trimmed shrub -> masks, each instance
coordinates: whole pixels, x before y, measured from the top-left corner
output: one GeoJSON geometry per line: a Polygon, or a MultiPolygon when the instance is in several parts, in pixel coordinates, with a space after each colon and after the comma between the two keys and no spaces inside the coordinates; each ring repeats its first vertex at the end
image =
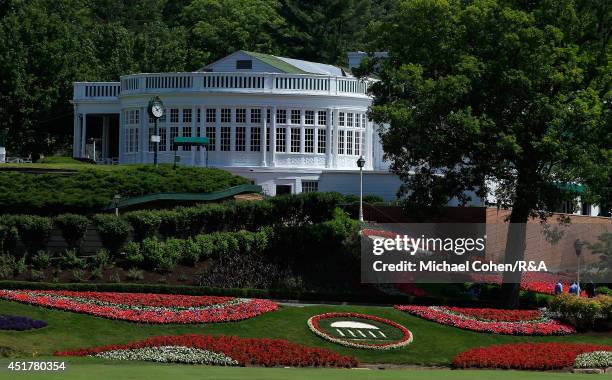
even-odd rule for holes
{"type": "Polygon", "coordinates": [[[15,217],[15,224],[19,234],[20,239],[29,252],[35,252],[41,249],[43,249],[53,228],[53,220],[50,218],[31,215],[20,215],[15,217]]]}
{"type": "Polygon", "coordinates": [[[78,257],[77,251],[73,249],[66,249],[60,256],[60,263],[61,267],[66,269],[75,268],[80,269],[84,268],[86,263],[84,258],[78,257]]]}
{"type": "Polygon", "coordinates": [[[136,239],[141,240],[155,235],[160,226],[162,219],[161,215],[159,213],[151,211],[142,210],[140,211],[135,211],[124,214],[124,216],[132,226],[136,239]]]}
{"type": "Polygon", "coordinates": [[[126,220],[111,214],[98,214],[94,216],[94,220],[103,245],[107,249],[113,254],[116,254],[125,242],[130,232],[130,225],[126,220]]]}
{"type": "Polygon", "coordinates": [[[130,242],[126,244],[124,249],[126,256],[126,260],[130,263],[136,266],[142,266],[145,260],[143,255],[141,251],[140,244],[136,242],[130,242]]]}
{"type": "Polygon", "coordinates": [[[601,286],[596,288],[596,294],[612,296],[612,289],[609,288],[605,286],[601,286]]]}
{"type": "Polygon", "coordinates": [[[54,220],[69,248],[77,248],[85,235],[89,221],[87,217],[76,214],[63,214],[56,217],[54,220]]]}
{"type": "Polygon", "coordinates": [[[105,249],[101,249],[96,252],[96,254],[91,258],[92,266],[95,267],[102,268],[102,269],[111,264],[111,259],[109,251],[105,249]]]}
{"type": "Polygon", "coordinates": [[[562,294],[553,298],[549,304],[551,311],[560,313],[563,318],[574,324],[577,329],[582,330],[586,330],[592,327],[597,317],[602,312],[601,304],[595,299],[590,299],[567,294],[562,294]]]}

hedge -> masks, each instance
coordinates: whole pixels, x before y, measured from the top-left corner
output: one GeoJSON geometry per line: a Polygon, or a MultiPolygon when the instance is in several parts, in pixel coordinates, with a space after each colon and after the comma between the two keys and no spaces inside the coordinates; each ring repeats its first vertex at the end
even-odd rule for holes
{"type": "Polygon", "coordinates": [[[203,193],[226,189],[230,187],[249,183],[247,179],[233,175],[223,170],[211,168],[178,167],[174,171],[171,165],[127,165],[115,170],[87,169],[77,170],[74,174],[66,175],[55,173],[37,174],[9,171],[0,171],[0,210],[5,213],[19,213],[25,210],[36,215],[55,215],[63,213],[71,213],[90,214],[101,211],[103,207],[110,203],[114,195],[119,194],[123,197],[128,197],[160,192],[186,192],[203,193]]]}

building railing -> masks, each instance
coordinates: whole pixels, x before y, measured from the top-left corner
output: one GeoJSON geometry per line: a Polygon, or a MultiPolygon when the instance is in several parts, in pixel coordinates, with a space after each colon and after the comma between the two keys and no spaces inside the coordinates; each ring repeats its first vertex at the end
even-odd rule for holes
{"type": "Polygon", "coordinates": [[[209,72],[188,72],[184,73],[165,73],[135,74],[122,76],[119,82],[74,82],[74,100],[91,99],[115,99],[121,95],[127,95],[172,92],[203,92],[294,93],[298,91],[305,94],[324,95],[337,95],[363,97],[367,97],[368,82],[357,78],[353,78],[304,74],[209,72]]]}

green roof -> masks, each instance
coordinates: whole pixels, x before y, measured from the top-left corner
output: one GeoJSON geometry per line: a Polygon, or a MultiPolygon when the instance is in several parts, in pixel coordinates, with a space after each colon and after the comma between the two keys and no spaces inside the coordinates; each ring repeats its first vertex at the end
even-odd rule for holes
{"type": "Polygon", "coordinates": [[[283,72],[291,74],[309,74],[309,72],[302,70],[297,67],[290,64],[272,55],[255,52],[245,51],[241,51],[251,56],[283,72]]]}

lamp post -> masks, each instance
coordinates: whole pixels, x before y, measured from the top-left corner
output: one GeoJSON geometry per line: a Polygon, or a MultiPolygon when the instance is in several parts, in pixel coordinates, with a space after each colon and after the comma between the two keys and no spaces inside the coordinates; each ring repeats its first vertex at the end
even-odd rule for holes
{"type": "Polygon", "coordinates": [[[360,188],[359,207],[359,221],[362,222],[364,221],[363,214],[363,168],[366,162],[362,155],[361,155],[357,161],[357,166],[359,167],[360,173],[360,188]]]}
{"type": "Polygon", "coordinates": [[[114,209],[115,207],[115,214],[118,218],[119,214],[119,205],[121,198],[122,197],[118,194],[116,194],[115,196],[114,194],[113,200],[112,198],[114,209]]]}
{"type": "Polygon", "coordinates": [[[580,240],[581,239],[576,239],[574,243],[575,251],[576,256],[578,261],[577,266],[577,278],[578,290],[577,295],[579,298],[580,294],[580,283],[581,255],[582,249],[585,243],[580,240]]]}

